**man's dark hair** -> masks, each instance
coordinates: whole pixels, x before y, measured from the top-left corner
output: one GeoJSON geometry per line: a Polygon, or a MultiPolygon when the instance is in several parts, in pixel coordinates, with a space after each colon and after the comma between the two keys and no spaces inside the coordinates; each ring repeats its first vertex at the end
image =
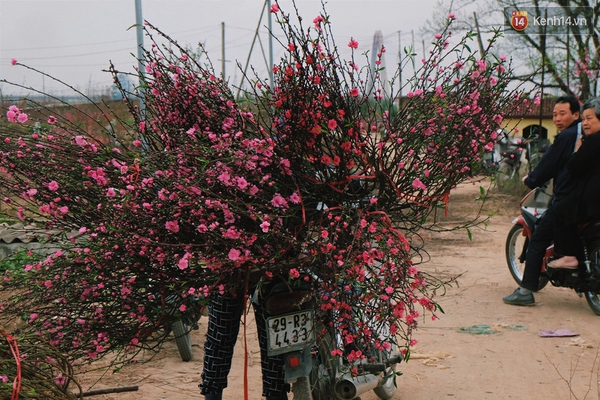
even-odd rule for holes
{"type": "Polygon", "coordinates": [[[556,99],[555,104],[562,104],[567,103],[569,104],[571,113],[580,112],[580,103],[578,99],[573,96],[561,96],[556,99]]]}

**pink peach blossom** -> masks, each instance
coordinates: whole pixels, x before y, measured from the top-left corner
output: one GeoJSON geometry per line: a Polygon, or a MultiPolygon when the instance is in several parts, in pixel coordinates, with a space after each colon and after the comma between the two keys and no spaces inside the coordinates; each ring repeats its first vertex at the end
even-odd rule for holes
{"type": "Polygon", "coordinates": [[[240,259],[241,253],[238,249],[233,248],[229,250],[228,257],[228,258],[233,261],[237,261],[240,259]]]}
{"type": "Polygon", "coordinates": [[[415,189],[420,190],[426,190],[427,188],[419,178],[415,178],[412,183],[412,187],[415,189]]]}
{"type": "Polygon", "coordinates": [[[50,181],[48,185],[48,189],[51,191],[55,191],[58,190],[59,186],[57,182],[55,181],[50,181]]]}
{"type": "Polygon", "coordinates": [[[167,221],[165,224],[165,228],[170,231],[174,233],[175,233],[179,232],[180,226],[179,228],[179,224],[177,220],[173,220],[171,221],[167,221]]]}

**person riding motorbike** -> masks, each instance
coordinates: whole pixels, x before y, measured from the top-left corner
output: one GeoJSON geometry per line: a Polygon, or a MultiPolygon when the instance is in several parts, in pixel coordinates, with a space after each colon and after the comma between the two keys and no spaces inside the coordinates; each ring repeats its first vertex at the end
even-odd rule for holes
{"type": "Polygon", "coordinates": [[[583,259],[582,243],[577,230],[578,225],[583,222],[600,217],[600,210],[598,206],[598,199],[600,195],[600,149],[600,111],[600,98],[592,98],[584,103],[582,110],[583,121],[582,126],[585,134],[577,150],[568,163],[567,167],[575,183],[575,187],[571,194],[556,206],[555,227],[555,254],[564,256],[549,263],[548,267],[555,268],[578,269],[579,259],[583,259]]]}
{"type": "Polygon", "coordinates": [[[563,96],[556,99],[553,114],[553,121],[559,132],[553,143],[547,150],[537,166],[523,180],[523,184],[532,189],[542,185],[553,178],[553,187],[554,197],[546,212],[539,220],[528,244],[526,256],[525,267],[521,284],[513,293],[503,297],[504,304],[527,306],[536,304],[533,293],[537,291],[544,256],[547,247],[552,243],[554,236],[555,205],[570,194],[574,187],[574,183],[566,167],[567,163],[574,151],[577,138],[580,133],[580,102],[573,96],[563,96]]]}

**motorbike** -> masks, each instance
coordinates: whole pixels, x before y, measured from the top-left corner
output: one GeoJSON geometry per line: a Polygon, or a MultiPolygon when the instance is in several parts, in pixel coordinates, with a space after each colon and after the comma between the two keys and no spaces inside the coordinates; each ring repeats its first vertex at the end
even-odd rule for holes
{"type": "Polygon", "coordinates": [[[537,147],[540,140],[537,135],[533,135],[527,139],[518,137],[512,139],[506,130],[499,129],[497,132],[498,137],[497,141],[492,150],[484,154],[483,159],[484,173],[496,176],[496,181],[500,187],[520,178],[524,166],[529,173],[538,163],[540,158],[539,153],[545,152],[545,146],[537,147]]]}
{"type": "Polygon", "coordinates": [[[283,355],[286,384],[290,382],[295,400],[308,400],[357,399],[360,395],[372,390],[382,400],[391,399],[395,391],[396,364],[402,360],[402,356],[391,351],[374,350],[372,361],[365,360],[350,362],[341,357],[332,358],[333,350],[345,350],[341,335],[336,332],[335,325],[320,321],[315,316],[315,291],[312,281],[308,280],[293,288],[286,282],[275,283],[262,300],[268,317],[266,322],[267,330],[268,355],[283,355]]]}
{"type": "Polygon", "coordinates": [[[494,172],[498,170],[504,157],[504,155],[511,145],[513,141],[511,139],[508,132],[502,129],[499,129],[495,132],[498,136],[497,140],[494,146],[491,150],[485,152],[483,156],[483,171],[487,173],[488,172],[494,172]]]}
{"type": "MultiPolygon", "coordinates": [[[[584,260],[576,270],[550,268],[547,264],[555,258],[553,243],[548,247],[543,260],[542,269],[538,285],[538,290],[544,288],[549,281],[554,287],[567,287],[575,290],[580,297],[585,296],[588,304],[596,315],[600,315],[600,221],[591,221],[579,226],[578,232],[584,245],[584,260]]],[[[532,190],[524,196],[520,203],[521,214],[513,220],[513,226],[508,234],[505,248],[506,258],[509,270],[514,280],[520,285],[523,278],[528,243],[535,229],[537,220],[542,217],[552,198],[550,185],[532,190]]]]}
{"type": "MultiPolygon", "coordinates": [[[[166,335],[172,334],[178,351],[182,361],[187,362],[193,360],[193,354],[192,343],[190,335],[191,331],[199,329],[199,321],[201,317],[205,312],[205,307],[196,301],[192,303],[193,306],[188,308],[188,312],[182,315],[179,311],[177,306],[179,299],[174,294],[166,297],[165,301],[164,316],[167,319],[164,325],[166,335]]],[[[160,299],[160,295],[155,297],[160,299]]]]}

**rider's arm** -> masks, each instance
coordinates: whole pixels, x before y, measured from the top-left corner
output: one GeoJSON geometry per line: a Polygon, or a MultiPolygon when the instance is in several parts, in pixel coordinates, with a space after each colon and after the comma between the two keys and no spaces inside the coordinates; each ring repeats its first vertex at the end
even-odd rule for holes
{"type": "Polygon", "coordinates": [[[555,178],[558,173],[565,165],[570,156],[573,151],[576,137],[576,131],[573,132],[564,130],[556,137],[554,142],[547,150],[544,154],[539,163],[529,174],[523,181],[525,185],[532,189],[540,186],[547,182],[551,179],[555,178]]]}

